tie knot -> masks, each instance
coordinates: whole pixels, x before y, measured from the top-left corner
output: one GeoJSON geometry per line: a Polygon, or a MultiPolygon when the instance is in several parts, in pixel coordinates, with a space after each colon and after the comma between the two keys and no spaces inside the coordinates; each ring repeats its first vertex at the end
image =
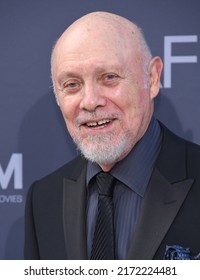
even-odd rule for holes
{"type": "Polygon", "coordinates": [[[98,191],[99,195],[110,196],[111,198],[113,194],[113,190],[114,184],[115,179],[111,174],[103,172],[100,172],[100,173],[96,175],[96,182],[98,187],[98,191]]]}

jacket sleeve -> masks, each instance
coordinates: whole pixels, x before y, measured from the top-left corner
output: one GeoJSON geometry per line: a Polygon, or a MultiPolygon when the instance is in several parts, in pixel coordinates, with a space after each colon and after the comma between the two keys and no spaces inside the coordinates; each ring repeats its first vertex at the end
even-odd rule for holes
{"type": "Polygon", "coordinates": [[[25,233],[24,252],[24,259],[28,260],[39,259],[40,259],[39,254],[38,244],[37,239],[35,227],[34,217],[33,208],[33,202],[32,204],[33,194],[34,184],[32,184],[28,192],[26,200],[25,213],[25,233]]]}

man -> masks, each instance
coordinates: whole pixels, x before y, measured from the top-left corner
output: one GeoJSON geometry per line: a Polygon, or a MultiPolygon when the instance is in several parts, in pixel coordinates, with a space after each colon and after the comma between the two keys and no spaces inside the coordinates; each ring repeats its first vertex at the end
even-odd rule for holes
{"type": "MultiPolygon", "coordinates": [[[[179,138],[173,134],[153,117],[154,99],[159,91],[162,62],[159,57],[152,57],[139,27],[128,20],[117,15],[104,12],[95,12],[82,17],[70,26],[57,41],[52,53],[52,77],[56,99],[64,118],[68,130],[82,155],[67,164],[48,176],[34,183],[30,189],[27,200],[26,215],[25,259],[81,259],[104,258],[104,256],[96,256],[94,252],[96,236],[100,236],[96,228],[99,224],[99,200],[97,176],[100,172],[112,175],[115,179],[110,207],[114,226],[112,237],[114,256],[106,258],[123,259],[163,259],[170,248],[184,251],[187,246],[194,257],[200,250],[200,177],[199,173],[200,159],[200,150],[198,146],[179,138]]],[[[97,251],[103,250],[112,242],[106,241],[106,246],[100,244],[97,251]]],[[[111,223],[107,222],[107,230],[111,223]]]]}

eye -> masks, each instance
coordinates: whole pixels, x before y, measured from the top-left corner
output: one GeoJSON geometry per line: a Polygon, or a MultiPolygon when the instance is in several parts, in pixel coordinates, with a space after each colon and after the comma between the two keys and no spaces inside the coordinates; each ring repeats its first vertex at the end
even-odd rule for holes
{"type": "Polygon", "coordinates": [[[109,74],[107,75],[106,76],[107,81],[108,80],[112,80],[118,76],[115,74],[109,74]]]}
{"type": "Polygon", "coordinates": [[[65,87],[67,88],[71,88],[72,89],[77,87],[77,83],[73,82],[69,83],[67,83],[65,87]]]}
{"type": "Polygon", "coordinates": [[[112,74],[106,74],[105,76],[105,80],[111,81],[117,78],[119,76],[116,74],[110,73],[112,74]]]}
{"type": "Polygon", "coordinates": [[[64,83],[63,88],[63,90],[67,92],[68,93],[75,93],[80,90],[81,86],[81,82],[77,80],[68,80],[68,81],[64,83]]]}
{"type": "Polygon", "coordinates": [[[103,83],[106,85],[111,86],[112,86],[116,85],[119,79],[119,76],[117,74],[113,73],[105,73],[107,74],[103,74],[101,78],[103,83]]]}

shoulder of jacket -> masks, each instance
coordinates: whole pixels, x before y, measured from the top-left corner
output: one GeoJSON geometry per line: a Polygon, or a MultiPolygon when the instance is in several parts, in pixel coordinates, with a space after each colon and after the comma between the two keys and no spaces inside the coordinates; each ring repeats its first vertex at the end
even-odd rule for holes
{"type": "Polygon", "coordinates": [[[87,160],[80,156],[78,156],[64,165],[45,176],[40,179],[36,180],[32,185],[33,185],[35,189],[36,186],[41,186],[49,185],[47,186],[54,185],[61,185],[63,181],[64,178],[75,179],[76,179],[84,168],[86,168],[87,164],[87,160]]]}

